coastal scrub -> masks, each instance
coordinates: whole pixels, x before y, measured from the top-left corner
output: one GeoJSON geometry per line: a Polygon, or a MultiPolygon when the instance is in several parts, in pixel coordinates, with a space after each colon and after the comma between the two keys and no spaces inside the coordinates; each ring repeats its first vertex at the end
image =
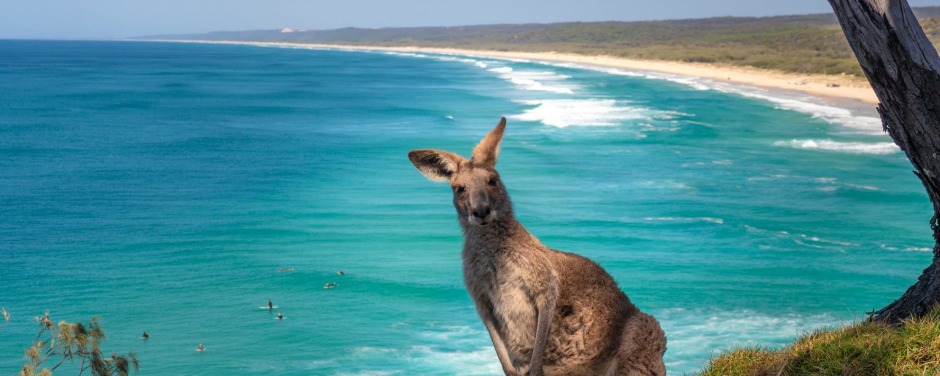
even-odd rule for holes
{"type": "Polygon", "coordinates": [[[796,340],[794,344],[781,349],[774,349],[763,347],[744,347],[730,350],[709,361],[701,376],[712,376],[813,375],[917,375],[940,374],[940,309],[935,308],[930,314],[922,318],[904,321],[902,325],[891,325],[873,322],[863,322],[836,329],[814,331],[796,340]]]}

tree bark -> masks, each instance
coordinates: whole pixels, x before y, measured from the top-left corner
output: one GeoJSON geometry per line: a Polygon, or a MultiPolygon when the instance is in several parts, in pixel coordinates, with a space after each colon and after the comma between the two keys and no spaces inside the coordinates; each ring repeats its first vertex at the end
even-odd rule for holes
{"type": "Polygon", "coordinates": [[[897,300],[874,313],[873,320],[895,323],[908,318],[922,316],[940,302],[940,230],[937,225],[940,211],[940,140],[940,60],[934,47],[929,41],[905,0],[828,0],[838,18],[844,32],[880,102],[877,108],[881,116],[884,129],[907,155],[926,190],[934,210],[930,223],[935,242],[932,263],[923,272],[917,281],[897,300]]]}

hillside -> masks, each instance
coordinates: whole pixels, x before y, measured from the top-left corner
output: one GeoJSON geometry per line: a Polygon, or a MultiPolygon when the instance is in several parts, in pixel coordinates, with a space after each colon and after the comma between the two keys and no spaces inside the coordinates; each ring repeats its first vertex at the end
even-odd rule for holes
{"type": "Polygon", "coordinates": [[[783,376],[818,375],[822,376],[859,375],[940,375],[940,308],[935,310],[924,318],[908,320],[901,327],[871,322],[861,322],[830,330],[822,330],[807,334],[798,339],[791,345],[780,348],[748,347],[729,350],[710,360],[700,376],[783,376]]]}
{"type": "MultiPolygon", "coordinates": [[[[767,17],[729,17],[662,21],[573,23],[365,29],[357,28],[299,31],[266,30],[214,32],[203,34],[145,36],[136,39],[213,40],[388,46],[448,47],[453,48],[506,51],[572,53],[590,55],[607,55],[627,58],[712,63],[721,65],[748,66],[798,73],[849,74],[858,76],[862,74],[834,16],[829,14],[767,17]]],[[[940,40],[940,7],[913,8],[934,45],[940,40]]]]}

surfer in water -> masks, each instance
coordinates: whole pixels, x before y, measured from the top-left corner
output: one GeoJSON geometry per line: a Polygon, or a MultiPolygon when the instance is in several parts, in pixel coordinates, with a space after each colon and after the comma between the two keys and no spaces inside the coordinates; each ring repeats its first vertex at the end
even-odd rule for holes
{"type": "Polygon", "coordinates": [[[144,333],[143,331],[142,339],[145,340],[149,339],[149,334],[145,331],[144,333]]]}
{"type": "Polygon", "coordinates": [[[204,351],[204,348],[202,344],[200,343],[197,348],[196,351],[200,352],[204,351]]]}
{"type": "Polygon", "coordinates": [[[277,318],[280,320],[283,320],[283,316],[281,312],[278,312],[277,318]]]}
{"type": "Polygon", "coordinates": [[[269,310],[273,309],[273,304],[271,300],[269,298],[268,304],[267,306],[269,310]]]}

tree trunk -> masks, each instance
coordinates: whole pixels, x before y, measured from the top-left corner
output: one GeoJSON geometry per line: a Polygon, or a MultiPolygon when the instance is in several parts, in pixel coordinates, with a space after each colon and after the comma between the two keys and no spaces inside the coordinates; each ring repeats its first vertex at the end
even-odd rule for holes
{"type": "Polygon", "coordinates": [[[844,32],[880,102],[878,109],[882,119],[884,129],[907,155],[926,190],[934,209],[930,223],[935,242],[932,262],[913,285],[897,300],[874,313],[874,320],[895,323],[907,318],[922,316],[940,302],[940,231],[937,226],[940,212],[940,111],[940,60],[934,47],[928,40],[905,0],[828,0],[838,18],[844,32]]]}

